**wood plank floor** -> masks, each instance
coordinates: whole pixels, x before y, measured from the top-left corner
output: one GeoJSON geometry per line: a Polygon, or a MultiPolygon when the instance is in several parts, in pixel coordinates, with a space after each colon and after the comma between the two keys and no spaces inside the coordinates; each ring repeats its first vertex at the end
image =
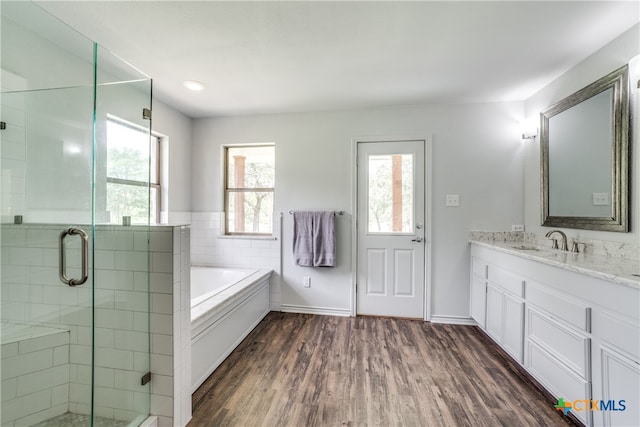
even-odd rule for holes
{"type": "Polygon", "coordinates": [[[512,362],[503,357],[499,350],[476,327],[432,324],[414,320],[366,317],[348,318],[271,312],[193,395],[193,418],[188,427],[213,426],[249,427],[254,426],[475,426],[564,426],[572,424],[553,408],[553,403],[525,379],[512,362]]]}

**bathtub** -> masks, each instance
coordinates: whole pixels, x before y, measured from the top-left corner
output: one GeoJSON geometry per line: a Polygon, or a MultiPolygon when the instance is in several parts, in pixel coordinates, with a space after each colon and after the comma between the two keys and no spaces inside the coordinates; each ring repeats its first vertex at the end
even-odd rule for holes
{"type": "Polygon", "coordinates": [[[260,269],[219,268],[192,266],[191,271],[191,362],[192,392],[196,390],[269,312],[269,281],[272,271],[260,269]]]}

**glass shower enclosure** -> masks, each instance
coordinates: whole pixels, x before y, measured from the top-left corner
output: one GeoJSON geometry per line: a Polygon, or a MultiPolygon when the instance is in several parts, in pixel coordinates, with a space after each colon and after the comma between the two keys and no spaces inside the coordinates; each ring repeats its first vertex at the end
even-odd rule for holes
{"type": "Polygon", "coordinates": [[[32,2],[2,2],[0,80],[2,92],[0,100],[1,214],[0,313],[1,373],[0,417],[2,426],[139,426],[149,415],[149,232],[150,186],[128,186],[127,174],[148,176],[151,168],[150,141],[151,79],[61,22],[32,2]]]}

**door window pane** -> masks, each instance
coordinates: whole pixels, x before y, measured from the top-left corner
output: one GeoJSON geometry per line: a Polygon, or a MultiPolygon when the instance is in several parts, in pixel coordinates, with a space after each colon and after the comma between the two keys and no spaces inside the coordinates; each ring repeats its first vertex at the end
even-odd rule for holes
{"type": "Polygon", "coordinates": [[[387,154],[383,155],[368,155],[368,233],[413,233],[413,155],[409,154],[387,154]]]}

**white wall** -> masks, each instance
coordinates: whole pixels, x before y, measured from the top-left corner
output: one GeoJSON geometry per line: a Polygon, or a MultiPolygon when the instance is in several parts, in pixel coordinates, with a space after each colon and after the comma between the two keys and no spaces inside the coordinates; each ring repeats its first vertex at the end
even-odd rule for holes
{"type": "MultiPolygon", "coordinates": [[[[537,117],[541,111],[553,104],[631,61],[630,72],[630,81],[632,109],[633,123],[632,159],[630,163],[632,175],[631,184],[632,197],[631,210],[631,233],[603,232],[581,230],[563,229],[569,237],[574,237],[579,241],[594,239],[638,244],[640,237],[639,226],[640,222],[640,214],[638,201],[640,197],[640,176],[637,169],[640,162],[640,156],[636,147],[640,130],[637,119],[639,106],[637,83],[640,76],[640,62],[637,56],[640,52],[638,41],[640,37],[640,24],[635,26],[548,85],[525,102],[525,113],[527,117],[537,117]]],[[[550,229],[541,227],[540,200],[540,154],[539,137],[526,144],[525,179],[525,223],[527,231],[540,234],[550,229]]]]}
{"type": "Polygon", "coordinates": [[[152,125],[153,131],[167,137],[163,141],[164,145],[162,154],[163,170],[162,212],[163,222],[187,224],[191,222],[190,214],[191,208],[191,156],[192,122],[190,118],[156,99],[153,99],[153,114],[152,125]]]}
{"type": "Polygon", "coordinates": [[[468,317],[468,275],[469,253],[468,238],[470,229],[507,230],[513,224],[523,224],[523,146],[518,133],[518,122],[523,116],[523,103],[497,103],[495,104],[407,106],[364,110],[202,119],[194,120],[192,156],[192,204],[194,212],[217,212],[223,209],[220,150],[222,144],[265,142],[276,142],[276,184],[275,207],[276,217],[283,211],[283,273],[281,293],[282,304],[310,309],[319,308],[342,312],[350,310],[352,230],[354,223],[352,215],[352,138],[356,136],[431,135],[433,143],[433,269],[433,315],[468,317]],[[291,261],[291,219],[287,212],[291,209],[343,209],[348,213],[338,219],[337,267],[330,269],[297,268],[291,261]],[[460,194],[459,208],[445,208],[445,194],[460,194]],[[311,276],[312,288],[302,288],[302,275],[311,276]]]}

